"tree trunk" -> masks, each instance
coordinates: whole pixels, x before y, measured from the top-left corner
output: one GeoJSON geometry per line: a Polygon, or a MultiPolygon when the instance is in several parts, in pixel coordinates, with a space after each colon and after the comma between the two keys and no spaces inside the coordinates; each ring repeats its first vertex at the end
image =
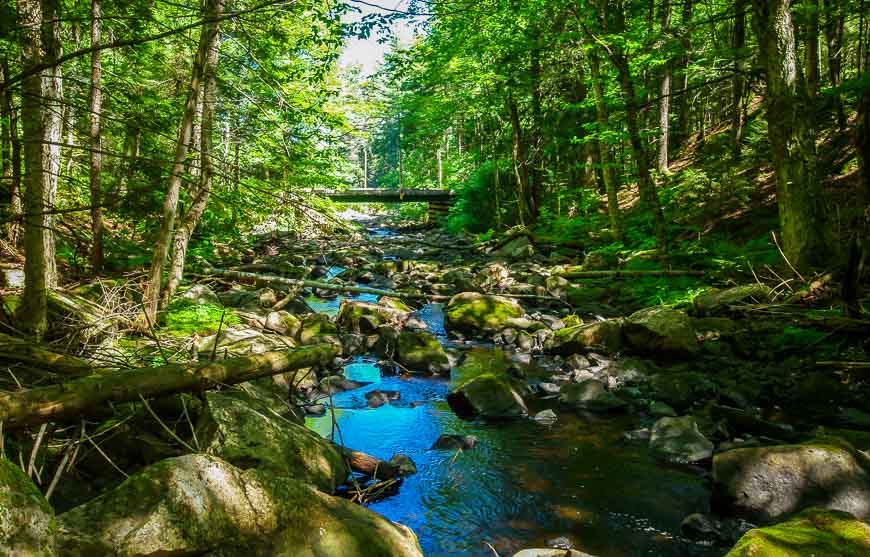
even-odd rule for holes
{"type": "Polygon", "coordinates": [[[199,187],[192,192],[193,198],[190,206],[175,234],[172,259],[169,271],[169,278],[162,300],[164,306],[168,305],[181,282],[188,243],[207,206],[214,180],[213,147],[214,119],[216,99],[216,76],[220,44],[220,39],[218,35],[211,43],[204,70],[202,109],[200,129],[200,148],[199,159],[201,168],[199,187]]]}
{"type": "MultiPolygon", "coordinates": [[[[21,190],[21,146],[18,136],[18,122],[17,113],[14,108],[12,87],[4,89],[0,102],[0,112],[3,126],[0,141],[2,152],[2,180],[9,183],[11,221],[6,226],[6,236],[11,246],[17,245],[21,226],[17,220],[22,211],[21,190]]],[[[0,81],[5,81],[9,76],[8,59],[4,58],[0,62],[0,81]]]]}
{"type": "Polygon", "coordinates": [[[589,59],[599,135],[598,146],[600,151],[599,155],[602,177],[607,195],[608,213],[614,238],[618,240],[622,238],[622,219],[619,206],[618,197],[619,185],[611,159],[609,145],[600,138],[602,132],[608,128],[608,116],[600,72],[600,65],[597,53],[594,48],[589,51],[589,59]]]}
{"type": "MultiPolygon", "coordinates": [[[[856,144],[863,188],[860,189],[859,206],[868,207],[870,203],[870,87],[865,86],[859,99],[857,115],[856,144]]],[[[870,57],[870,41],[861,45],[864,50],[859,57],[865,64],[870,57]]],[[[865,215],[865,219],[870,219],[870,215],[865,215]]]]}
{"type": "MultiPolygon", "coordinates": [[[[19,328],[39,339],[47,330],[47,292],[56,285],[56,265],[54,260],[53,217],[50,213],[53,208],[60,162],[61,107],[60,102],[60,69],[52,66],[46,70],[29,75],[22,81],[22,124],[26,170],[25,213],[24,217],[25,289],[16,315],[19,328]]],[[[22,71],[27,72],[33,68],[52,63],[60,53],[59,26],[59,13],[57,0],[18,0],[18,24],[21,30],[22,71]]]]}
{"type": "Polygon", "coordinates": [[[180,124],[173,165],[166,193],[161,224],[155,244],[155,250],[147,283],[143,295],[143,315],[138,324],[140,329],[146,329],[149,323],[156,324],[157,312],[162,290],[162,275],[176,218],[176,213],[185,162],[191,138],[196,107],[206,59],[213,43],[218,37],[218,22],[223,6],[222,0],[206,0],[204,7],[205,22],[202,27],[199,44],[193,65],[192,75],[184,111],[180,124]]]}
{"type": "MultiPolygon", "coordinates": [[[[670,61],[667,61],[664,66],[660,86],[659,119],[659,139],[657,165],[657,170],[662,173],[667,172],[669,167],[669,129],[671,81],[672,74],[670,61]]],[[[668,35],[670,31],[671,15],[671,0],[663,0],[660,9],[661,33],[665,36],[664,41],[669,40],[668,35]]]]}
{"type": "Polygon", "coordinates": [[[97,374],[61,384],[15,392],[0,393],[0,419],[6,428],[13,429],[63,419],[74,418],[97,410],[107,403],[120,403],[138,401],[140,397],[153,398],[184,392],[199,392],[225,385],[235,384],[298,369],[329,365],[338,353],[334,345],[320,344],[286,351],[276,351],[202,364],[173,364],[155,368],[147,368],[119,371],[107,374],[97,374]]]}
{"type": "MultiPolygon", "coordinates": [[[[843,7],[843,0],[825,0],[826,12],[826,22],[825,31],[828,61],[829,80],[832,87],[837,88],[840,84],[841,78],[844,42],[845,22],[843,7]]],[[[839,129],[844,130],[847,125],[847,121],[841,93],[834,93],[833,99],[839,129]]]]}
{"type": "MultiPolygon", "coordinates": [[[[94,50],[91,55],[90,121],[90,192],[92,241],[91,258],[91,265],[94,273],[101,273],[103,266],[103,230],[101,182],[102,161],[101,124],[102,97],[101,84],[101,50],[94,50]]],[[[92,0],[91,9],[91,46],[98,46],[101,42],[101,0],[92,0]]]]}
{"type": "Polygon", "coordinates": [[[815,99],[818,95],[820,78],[819,67],[819,0],[804,0],[804,3],[808,20],[805,35],[806,79],[808,92],[811,98],[815,99]]]}
{"type": "Polygon", "coordinates": [[[734,157],[738,159],[741,154],[743,133],[745,85],[744,69],[745,65],[743,60],[746,36],[745,23],[745,0],[735,0],[735,18],[733,39],[734,61],[733,94],[732,98],[731,117],[732,146],[734,157]]]}
{"type": "Polygon", "coordinates": [[[683,92],[677,97],[678,106],[677,111],[677,127],[676,136],[671,138],[671,142],[676,145],[683,145],[687,140],[690,133],[691,117],[689,107],[689,93],[685,91],[689,86],[688,73],[688,67],[690,63],[691,43],[691,36],[690,25],[693,14],[693,0],[683,0],[681,18],[681,24],[682,28],[680,41],[684,52],[679,61],[679,72],[676,81],[683,92]]]}
{"type": "Polygon", "coordinates": [[[824,264],[830,255],[830,245],[825,242],[825,209],[816,167],[815,128],[812,117],[813,112],[806,84],[797,61],[797,51],[789,0],[753,0],[754,16],[753,21],[759,44],[761,64],[766,74],[767,92],[767,119],[776,177],[779,212],[785,254],[793,266],[800,270],[824,264]]]}
{"type": "Polygon", "coordinates": [[[537,220],[540,211],[541,199],[541,193],[543,189],[543,171],[542,167],[543,153],[543,141],[542,137],[543,119],[541,103],[541,71],[540,50],[537,46],[532,49],[530,75],[532,86],[531,96],[532,102],[532,123],[529,165],[528,171],[529,177],[528,205],[529,213],[529,220],[526,224],[534,224],[537,220]]]}
{"type": "Polygon", "coordinates": [[[520,223],[525,226],[533,222],[531,207],[529,203],[530,193],[527,147],[524,142],[517,104],[510,96],[507,102],[512,131],[512,155],[517,183],[518,216],[520,223]]]}

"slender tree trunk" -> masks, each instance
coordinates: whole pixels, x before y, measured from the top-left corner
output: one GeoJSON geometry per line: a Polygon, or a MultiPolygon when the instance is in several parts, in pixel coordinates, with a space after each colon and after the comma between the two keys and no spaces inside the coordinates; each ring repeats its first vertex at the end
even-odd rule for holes
{"type": "Polygon", "coordinates": [[[830,245],[825,242],[825,215],[821,189],[816,168],[815,128],[812,116],[812,105],[798,61],[795,37],[789,0],[753,0],[754,16],[753,21],[760,49],[760,60],[766,76],[767,90],[767,118],[776,179],[780,220],[785,254],[798,270],[824,264],[830,255],[830,245]]]}
{"type": "MultiPolygon", "coordinates": [[[[861,195],[864,199],[858,198],[859,206],[870,207],[870,88],[865,87],[859,99],[857,114],[856,145],[862,178],[863,188],[861,195]]],[[[865,65],[870,56],[870,42],[862,42],[861,46],[862,50],[859,54],[859,60],[863,60],[865,65]]],[[[862,8],[865,3],[861,2],[862,8]]]]}
{"type": "MultiPolygon", "coordinates": [[[[668,60],[664,65],[660,86],[659,121],[659,139],[657,163],[657,170],[662,173],[667,172],[669,167],[669,134],[671,79],[672,75],[671,64],[668,60]]],[[[660,15],[661,31],[667,42],[670,30],[671,16],[671,0],[663,0],[660,7],[660,15]]]]}
{"type": "Polygon", "coordinates": [[[814,100],[818,96],[820,82],[819,61],[819,0],[804,0],[804,4],[806,9],[808,20],[805,35],[806,78],[808,93],[814,100]]]}
{"type": "MultiPolygon", "coordinates": [[[[51,68],[29,76],[22,81],[22,125],[26,166],[24,210],[25,287],[21,302],[17,309],[17,323],[22,330],[38,338],[47,330],[47,294],[56,284],[56,265],[54,260],[53,219],[50,213],[53,208],[60,162],[59,146],[61,129],[60,68],[51,68]]],[[[51,64],[60,54],[59,25],[59,8],[57,0],[18,0],[18,23],[21,33],[22,70],[26,72],[43,64],[51,64]]]]}
{"type": "Polygon", "coordinates": [[[517,104],[511,96],[508,100],[508,108],[512,131],[512,155],[517,182],[518,217],[521,225],[529,225],[534,221],[529,203],[530,193],[528,163],[528,154],[524,141],[517,104]]]}
{"type": "Polygon", "coordinates": [[[220,45],[220,38],[218,34],[211,42],[205,65],[202,92],[202,105],[200,136],[200,148],[199,159],[201,167],[199,187],[194,191],[191,205],[175,233],[173,253],[169,271],[169,279],[163,297],[163,305],[166,306],[174,295],[182,279],[187,248],[191,237],[207,206],[214,180],[213,147],[214,120],[217,88],[216,77],[220,45]]]}
{"type": "Polygon", "coordinates": [[[541,73],[540,48],[534,47],[531,53],[531,62],[530,77],[532,81],[532,124],[529,166],[527,170],[529,177],[529,186],[527,203],[529,216],[529,224],[536,222],[540,211],[541,199],[541,193],[543,189],[543,142],[542,137],[543,119],[541,103],[541,73]]]}
{"type": "Polygon", "coordinates": [[[496,231],[500,231],[502,227],[501,214],[501,192],[500,175],[498,153],[498,134],[496,130],[493,136],[492,160],[494,168],[494,193],[496,225],[496,231]]]}
{"type": "Polygon", "coordinates": [[[689,107],[689,93],[685,91],[689,85],[688,74],[688,67],[690,62],[691,44],[691,32],[689,27],[693,14],[693,0],[683,0],[682,5],[681,22],[682,28],[680,41],[682,46],[683,52],[679,62],[680,69],[676,81],[683,92],[676,99],[678,103],[676,133],[676,137],[671,137],[671,142],[676,145],[684,145],[690,134],[691,117],[689,107]]]}
{"type": "MultiPolygon", "coordinates": [[[[5,89],[0,100],[2,126],[2,136],[0,142],[2,149],[2,179],[4,184],[8,183],[10,198],[11,217],[16,220],[10,221],[6,228],[6,235],[9,242],[12,246],[17,245],[20,229],[20,225],[16,218],[22,213],[21,188],[21,147],[18,135],[18,121],[17,114],[14,108],[12,87],[5,89]]],[[[9,67],[7,58],[3,58],[0,62],[0,81],[3,81],[9,77],[9,67]]]]}
{"type": "MultiPolygon", "coordinates": [[[[611,228],[615,239],[622,239],[622,219],[619,206],[618,197],[619,182],[614,172],[613,164],[611,160],[609,146],[600,138],[597,142],[600,151],[599,155],[602,179],[605,187],[611,228]]],[[[600,134],[607,129],[609,119],[603,91],[598,53],[592,48],[589,52],[589,58],[596,111],[596,118],[600,134]]]]}
{"type": "Polygon", "coordinates": [[[363,185],[364,189],[368,189],[368,145],[364,143],[363,148],[363,162],[364,160],[363,169],[363,185]]]}
{"type": "MultiPolygon", "coordinates": [[[[843,0],[825,0],[826,12],[826,22],[825,31],[828,61],[829,82],[832,87],[837,88],[841,82],[842,65],[844,44],[845,22],[843,8],[843,0]]],[[[843,104],[843,99],[841,93],[834,93],[833,99],[839,129],[844,130],[848,124],[843,104]]]]}
{"type": "Polygon", "coordinates": [[[185,162],[191,138],[196,107],[206,59],[212,45],[218,36],[218,19],[222,10],[222,0],[206,0],[203,14],[206,20],[202,27],[199,44],[193,65],[193,69],[184,112],[180,123],[175,155],[165,198],[161,223],[155,244],[155,250],[148,279],[143,295],[143,306],[144,314],[138,324],[140,328],[147,328],[149,323],[156,323],[158,305],[161,298],[163,269],[167,256],[173,231],[185,162]]]}
{"type": "MultiPolygon", "coordinates": [[[[101,120],[102,102],[101,79],[101,50],[95,50],[91,55],[90,121],[90,183],[91,225],[93,241],[91,252],[91,265],[95,273],[101,273],[103,266],[103,229],[101,181],[102,162],[101,153],[102,146],[101,137],[101,120]]],[[[95,46],[101,44],[101,0],[92,0],[91,9],[91,45],[95,46]]]]}
{"type": "Polygon", "coordinates": [[[734,70],[731,118],[732,145],[734,157],[739,158],[742,150],[744,101],[745,93],[744,61],[743,60],[746,36],[745,21],[745,0],[735,0],[735,16],[733,42],[734,56],[734,70]]]}

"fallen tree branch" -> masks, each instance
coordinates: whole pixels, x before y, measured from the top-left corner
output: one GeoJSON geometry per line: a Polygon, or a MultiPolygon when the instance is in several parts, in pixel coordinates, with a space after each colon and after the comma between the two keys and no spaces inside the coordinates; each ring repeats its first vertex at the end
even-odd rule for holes
{"type": "Polygon", "coordinates": [[[336,446],[352,470],[370,477],[374,479],[385,480],[392,479],[400,476],[400,472],[397,466],[365,453],[337,445],[336,446]]]}
{"type": "Polygon", "coordinates": [[[567,279],[594,278],[627,278],[648,277],[696,276],[700,277],[705,275],[704,271],[688,270],[606,270],[590,271],[572,270],[568,269],[554,274],[567,279]]]}
{"type": "Polygon", "coordinates": [[[202,364],[179,364],[120,371],[104,375],[94,375],[56,385],[11,393],[0,393],[0,421],[8,428],[15,428],[84,415],[108,402],[119,403],[137,401],[140,396],[151,398],[179,393],[212,389],[219,385],[239,383],[292,370],[329,364],[337,354],[336,347],[327,343],[285,351],[276,351],[202,364]]]}

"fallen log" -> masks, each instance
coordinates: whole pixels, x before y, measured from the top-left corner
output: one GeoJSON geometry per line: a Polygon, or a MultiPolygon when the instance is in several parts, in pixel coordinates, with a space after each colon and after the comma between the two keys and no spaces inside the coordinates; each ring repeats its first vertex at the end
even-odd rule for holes
{"type": "Polygon", "coordinates": [[[303,287],[357,294],[368,294],[408,299],[424,299],[428,297],[423,294],[386,290],[366,287],[342,285],[319,281],[292,279],[270,275],[266,275],[221,269],[210,266],[207,262],[201,260],[205,271],[210,274],[243,282],[253,283],[257,286],[267,286],[278,285],[296,287],[303,287]]]}
{"type": "Polygon", "coordinates": [[[378,480],[386,480],[395,478],[401,475],[398,467],[365,453],[336,445],[336,447],[347,462],[352,471],[357,472],[378,480]]]}
{"type": "Polygon", "coordinates": [[[693,276],[701,277],[705,275],[704,271],[690,270],[602,270],[592,271],[570,270],[570,269],[555,273],[558,276],[568,279],[595,278],[614,278],[662,277],[693,276]]]}
{"type": "Polygon", "coordinates": [[[16,392],[0,392],[0,420],[7,429],[20,427],[80,416],[107,403],[121,403],[135,401],[141,397],[154,398],[184,392],[197,392],[215,388],[219,385],[234,384],[287,371],[329,364],[337,355],[336,347],[327,343],[285,351],[277,351],[201,364],[179,364],[119,371],[111,374],[89,376],[55,385],[16,392]]]}
{"type": "Polygon", "coordinates": [[[0,333],[0,362],[7,364],[18,363],[27,368],[42,370],[64,375],[83,375],[93,373],[93,367],[86,361],[75,356],[54,352],[41,345],[30,342],[26,340],[0,333]]]}

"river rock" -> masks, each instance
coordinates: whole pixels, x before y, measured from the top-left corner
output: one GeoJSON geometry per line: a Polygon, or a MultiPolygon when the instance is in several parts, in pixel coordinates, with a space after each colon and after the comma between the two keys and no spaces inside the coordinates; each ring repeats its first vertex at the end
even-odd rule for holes
{"type": "Polygon", "coordinates": [[[622,321],[618,319],[607,320],[567,327],[555,331],[545,344],[545,349],[551,353],[564,356],[596,350],[601,350],[612,353],[620,350],[622,343],[622,321]]]}
{"type": "Polygon", "coordinates": [[[341,347],[338,328],[325,314],[309,314],[304,319],[298,337],[299,342],[304,345],[310,345],[322,343],[330,343],[341,347]]]}
{"type": "Polygon", "coordinates": [[[276,312],[274,311],[269,313],[264,322],[264,328],[282,335],[296,338],[302,327],[302,320],[286,311],[281,310],[276,312]]]}
{"type": "Polygon", "coordinates": [[[627,407],[627,403],[607,390],[605,384],[592,378],[578,383],[571,383],[563,386],[559,399],[561,403],[583,410],[603,413],[621,411],[627,407]]]}
{"type": "Polygon", "coordinates": [[[524,399],[511,383],[510,378],[505,375],[490,372],[481,374],[461,383],[448,394],[447,401],[453,411],[462,418],[467,418],[478,416],[485,418],[500,419],[524,417],[528,412],[524,399]]]}
{"type": "Polygon", "coordinates": [[[713,315],[727,311],[729,306],[744,303],[764,303],[770,300],[770,288],[760,284],[738,286],[722,290],[713,288],[700,293],[694,297],[692,302],[695,311],[699,316],[713,315]]]}
{"type": "Polygon", "coordinates": [[[397,342],[396,358],[399,364],[411,371],[424,372],[439,374],[449,373],[451,367],[447,353],[436,337],[430,333],[423,331],[402,331],[398,337],[397,342]]]}
{"type": "Polygon", "coordinates": [[[179,298],[190,301],[192,303],[198,305],[210,305],[221,306],[223,305],[217,294],[210,288],[206,285],[196,284],[179,294],[179,298]]]}
{"type": "Polygon", "coordinates": [[[664,307],[652,307],[634,313],[627,319],[623,328],[623,332],[628,343],[632,348],[641,353],[664,358],[693,355],[697,353],[700,348],[689,318],[684,312],[664,307]]]}
{"type": "Polygon", "coordinates": [[[197,429],[197,436],[202,450],[243,469],[255,467],[272,470],[279,475],[291,477],[314,485],[324,491],[331,492],[347,478],[348,470],[340,454],[332,444],[304,426],[282,417],[256,399],[244,392],[236,391],[210,392],[206,394],[206,404],[197,429]]]}
{"type": "Polygon", "coordinates": [[[544,425],[551,425],[555,424],[558,419],[557,414],[553,410],[549,409],[545,409],[535,415],[533,419],[537,422],[544,425]]]}
{"type": "Polygon", "coordinates": [[[534,248],[530,240],[527,236],[523,235],[515,238],[511,240],[494,252],[494,255],[510,259],[522,259],[532,257],[535,252],[534,248]]]}
{"type": "Polygon", "coordinates": [[[573,549],[540,548],[534,548],[530,549],[524,549],[513,555],[513,557],[593,557],[595,556],[573,549]]]}
{"type": "Polygon", "coordinates": [[[751,530],[744,535],[725,557],[865,557],[870,554],[870,525],[857,519],[849,513],[817,508],[809,508],[785,522],[771,526],[751,530]]]}
{"type": "Polygon", "coordinates": [[[417,473],[417,468],[415,463],[411,458],[411,457],[402,453],[396,453],[390,458],[389,463],[390,464],[399,470],[399,474],[403,477],[412,475],[417,473]]]}
{"type": "Polygon", "coordinates": [[[286,350],[295,347],[296,343],[292,338],[279,335],[265,334],[258,330],[251,328],[243,329],[226,329],[217,334],[204,337],[196,341],[196,347],[200,357],[209,357],[213,353],[219,358],[257,354],[272,351],[286,350]],[[217,343],[217,348],[215,351],[215,343],[217,343]]]}
{"type": "Polygon", "coordinates": [[[496,332],[505,328],[509,319],[523,316],[525,312],[520,304],[513,299],[504,297],[487,295],[471,292],[464,292],[453,297],[445,308],[445,325],[448,330],[455,331],[471,336],[479,336],[496,332]]]}
{"type": "Polygon", "coordinates": [[[455,450],[459,449],[468,450],[473,449],[476,445],[478,441],[478,437],[471,435],[447,434],[441,434],[431,448],[433,450],[455,450]]]}
{"type": "Polygon", "coordinates": [[[862,519],[870,518],[870,473],[868,469],[868,457],[843,441],[832,438],[824,438],[803,444],[734,449],[718,454],[713,458],[714,502],[723,509],[756,522],[768,523],[812,506],[849,512],[862,519]]]}
{"type": "Polygon", "coordinates": [[[650,384],[654,392],[653,397],[681,411],[689,409],[695,402],[715,399],[718,391],[718,386],[704,374],[697,372],[664,372],[652,376],[650,384]]]}
{"type": "Polygon", "coordinates": [[[377,408],[388,404],[392,401],[399,400],[401,394],[397,391],[391,391],[373,390],[375,391],[370,391],[364,394],[370,408],[377,408]]]}
{"type": "Polygon", "coordinates": [[[342,303],[336,319],[338,326],[346,330],[357,333],[369,334],[375,331],[380,326],[385,324],[400,325],[409,317],[410,310],[403,310],[375,303],[347,300],[342,303]]]}
{"type": "Polygon", "coordinates": [[[650,449],[671,461],[687,463],[703,460],[712,456],[714,445],[700,433],[695,419],[691,416],[665,417],[658,420],[654,425],[651,432],[650,443],[650,449]]]}
{"type": "Polygon", "coordinates": [[[53,510],[40,491],[19,467],[6,459],[0,459],[0,554],[13,556],[54,557],[57,553],[57,524],[53,510]]]}
{"type": "Polygon", "coordinates": [[[399,557],[423,557],[416,538],[411,530],[349,501],[327,495],[299,481],[260,470],[243,471],[213,456],[192,454],[159,462],[130,477],[115,489],[60,516],[61,531],[60,554],[65,557],[142,557],[158,555],[196,555],[269,557],[345,557],[349,555],[387,555],[399,557]]]}

